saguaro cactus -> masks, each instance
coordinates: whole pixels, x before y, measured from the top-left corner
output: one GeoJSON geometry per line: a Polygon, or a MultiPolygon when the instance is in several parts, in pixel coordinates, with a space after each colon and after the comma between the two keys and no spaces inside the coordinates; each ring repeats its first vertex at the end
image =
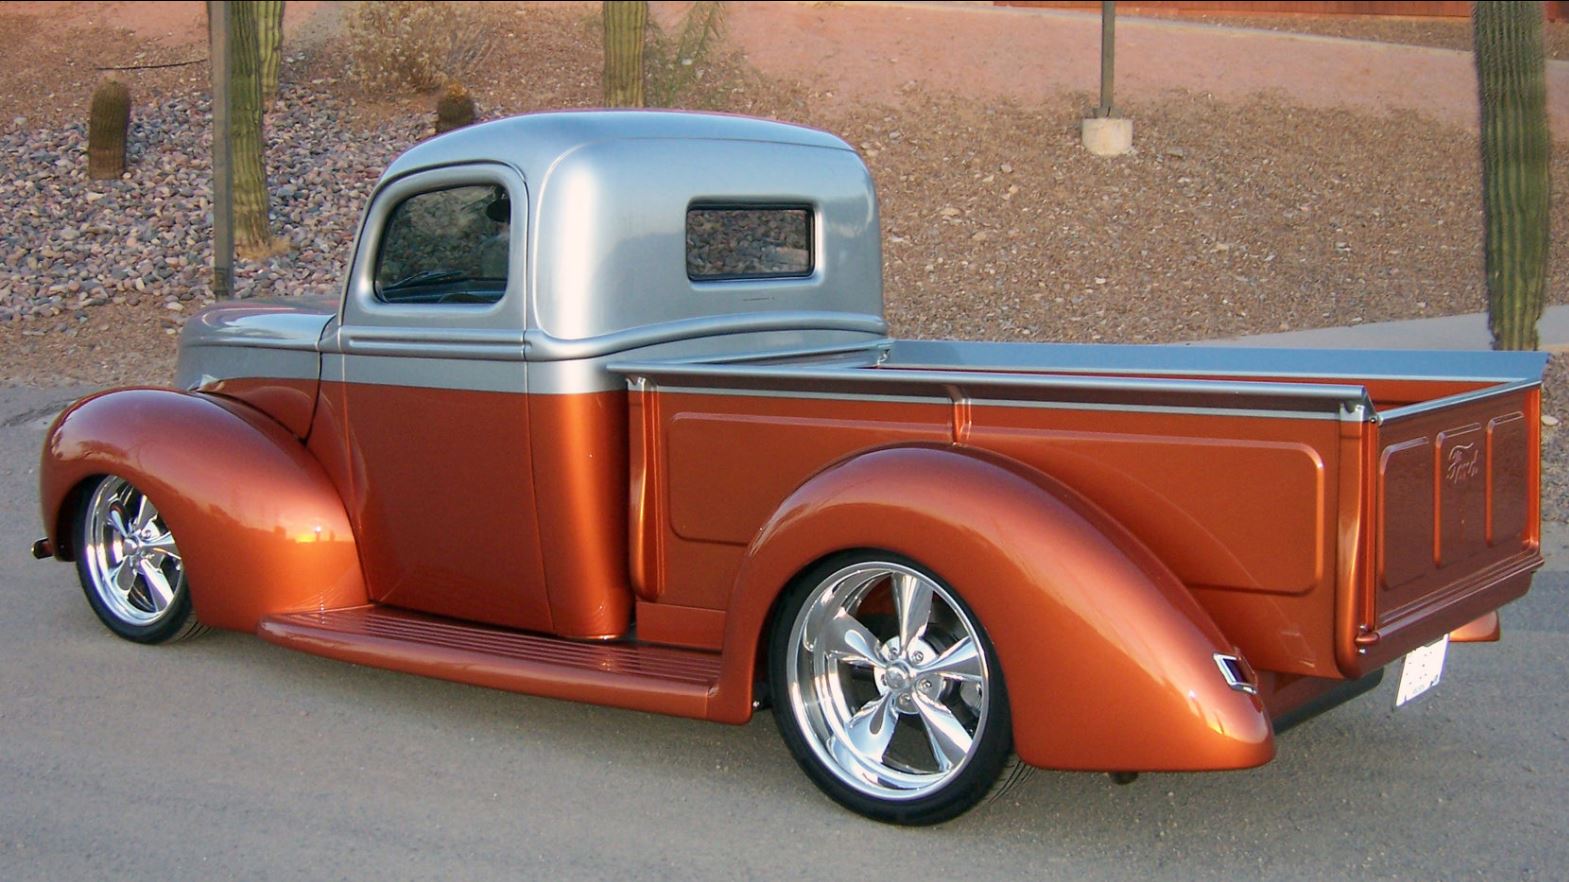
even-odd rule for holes
{"type": "Polygon", "coordinates": [[[278,94],[281,65],[282,23],[284,8],[284,0],[256,0],[254,4],[257,32],[260,83],[263,106],[270,109],[278,94]]]}
{"type": "Polygon", "coordinates": [[[1483,0],[1474,6],[1474,42],[1480,94],[1482,175],[1485,222],[1484,249],[1490,320],[1494,349],[1534,349],[1538,346],[1537,324],[1542,314],[1549,240],[1548,219],[1550,137],[1548,127],[1542,28],[1543,10],[1540,2],[1503,2],[1483,0]]]}
{"type": "Polygon", "coordinates": [[[234,229],[236,249],[242,256],[255,258],[270,253],[273,246],[269,225],[268,195],[263,154],[261,89],[255,3],[239,2],[232,5],[230,39],[233,62],[230,85],[232,124],[234,229]]]}
{"type": "Polygon", "coordinates": [[[130,111],[130,96],[128,88],[118,80],[107,80],[94,91],[91,103],[88,136],[89,176],[94,179],[108,179],[117,178],[124,173],[126,164],[126,141],[130,111]]]}
{"type": "Polygon", "coordinates": [[[453,81],[446,86],[436,104],[436,116],[435,133],[439,134],[470,125],[475,121],[476,110],[474,102],[469,92],[461,83],[453,81]]]}
{"type": "Polygon", "coordinates": [[[646,0],[627,2],[620,0],[606,0],[603,4],[604,55],[605,59],[603,81],[605,104],[612,107],[645,107],[643,54],[648,8],[646,0]]]}

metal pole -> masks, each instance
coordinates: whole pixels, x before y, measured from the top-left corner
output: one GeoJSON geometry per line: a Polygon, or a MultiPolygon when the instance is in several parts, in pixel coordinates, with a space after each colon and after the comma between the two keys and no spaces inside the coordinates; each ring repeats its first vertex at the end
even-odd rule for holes
{"type": "Polygon", "coordinates": [[[213,264],[212,286],[215,297],[226,298],[232,295],[234,254],[231,95],[230,9],[227,0],[208,0],[209,31],[209,56],[212,74],[213,264]]]}
{"type": "Polygon", "coordinates": [[[1101,68],[1100,103],[1097,114],[1100,118],[1110,118],[1113,114],[1113,107],[1115,4],[1114,0],[1102,0],[1101,68]]]}

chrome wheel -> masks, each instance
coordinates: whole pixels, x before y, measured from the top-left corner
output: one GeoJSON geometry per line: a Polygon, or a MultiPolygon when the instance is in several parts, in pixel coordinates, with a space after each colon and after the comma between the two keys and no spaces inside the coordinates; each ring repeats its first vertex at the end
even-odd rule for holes
{"type": "Polygon", "coordinates": [[[90,603],[103,621],[119,635],[141,642],[160,642],[193,633],[196,625],[190,611],[184,564],[175,539],[156,506],[146,495],[122,478],[104,477],[92,490],[82,510],[77,543],[78,568],[90,603]]]}
{"type": "Polygon", "coordinates": [[[796,601],[776,661],[776,695],[818,767],[831,777],[824,789],[853,808],[882,819],[925,824],[959,813],[984,796],[1009,752],[1011,737],[1001,683],[988,642],[969,610],[950,589],[915,565],[879,556],[866,556],[810,581],[796,601]],[[847,800],[834,791],[841,787],[865,799],[847,800]],[[905,806],[884,813],[879,806],[905,806]]]}

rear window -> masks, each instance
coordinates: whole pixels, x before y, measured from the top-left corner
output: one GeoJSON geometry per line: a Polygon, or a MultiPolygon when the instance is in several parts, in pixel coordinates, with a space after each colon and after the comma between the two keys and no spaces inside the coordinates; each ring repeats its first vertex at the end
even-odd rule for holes
{"type": "Polygon", "coordinates": [[[811,210],[803,206],[738,207],[734,206],[695,206],[688,209],[686,227],[686,257],[688,278],[697,281],[748,279],[795,278],[809,276],[813,270],[811,210]]]}

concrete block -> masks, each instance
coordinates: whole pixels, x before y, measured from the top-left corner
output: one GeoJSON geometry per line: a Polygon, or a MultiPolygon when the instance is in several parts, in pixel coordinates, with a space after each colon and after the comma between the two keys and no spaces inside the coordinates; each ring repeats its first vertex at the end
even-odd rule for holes
{"type": "Polygon", "coordinates": [[[1120,118],[1087,118],[1082,120],[1081,134],[1083,146],[1093,154],[1100,156],[1114,156],[1127,154],[1132,151],[1133,129],[1132,120],[1120,118]]]}

